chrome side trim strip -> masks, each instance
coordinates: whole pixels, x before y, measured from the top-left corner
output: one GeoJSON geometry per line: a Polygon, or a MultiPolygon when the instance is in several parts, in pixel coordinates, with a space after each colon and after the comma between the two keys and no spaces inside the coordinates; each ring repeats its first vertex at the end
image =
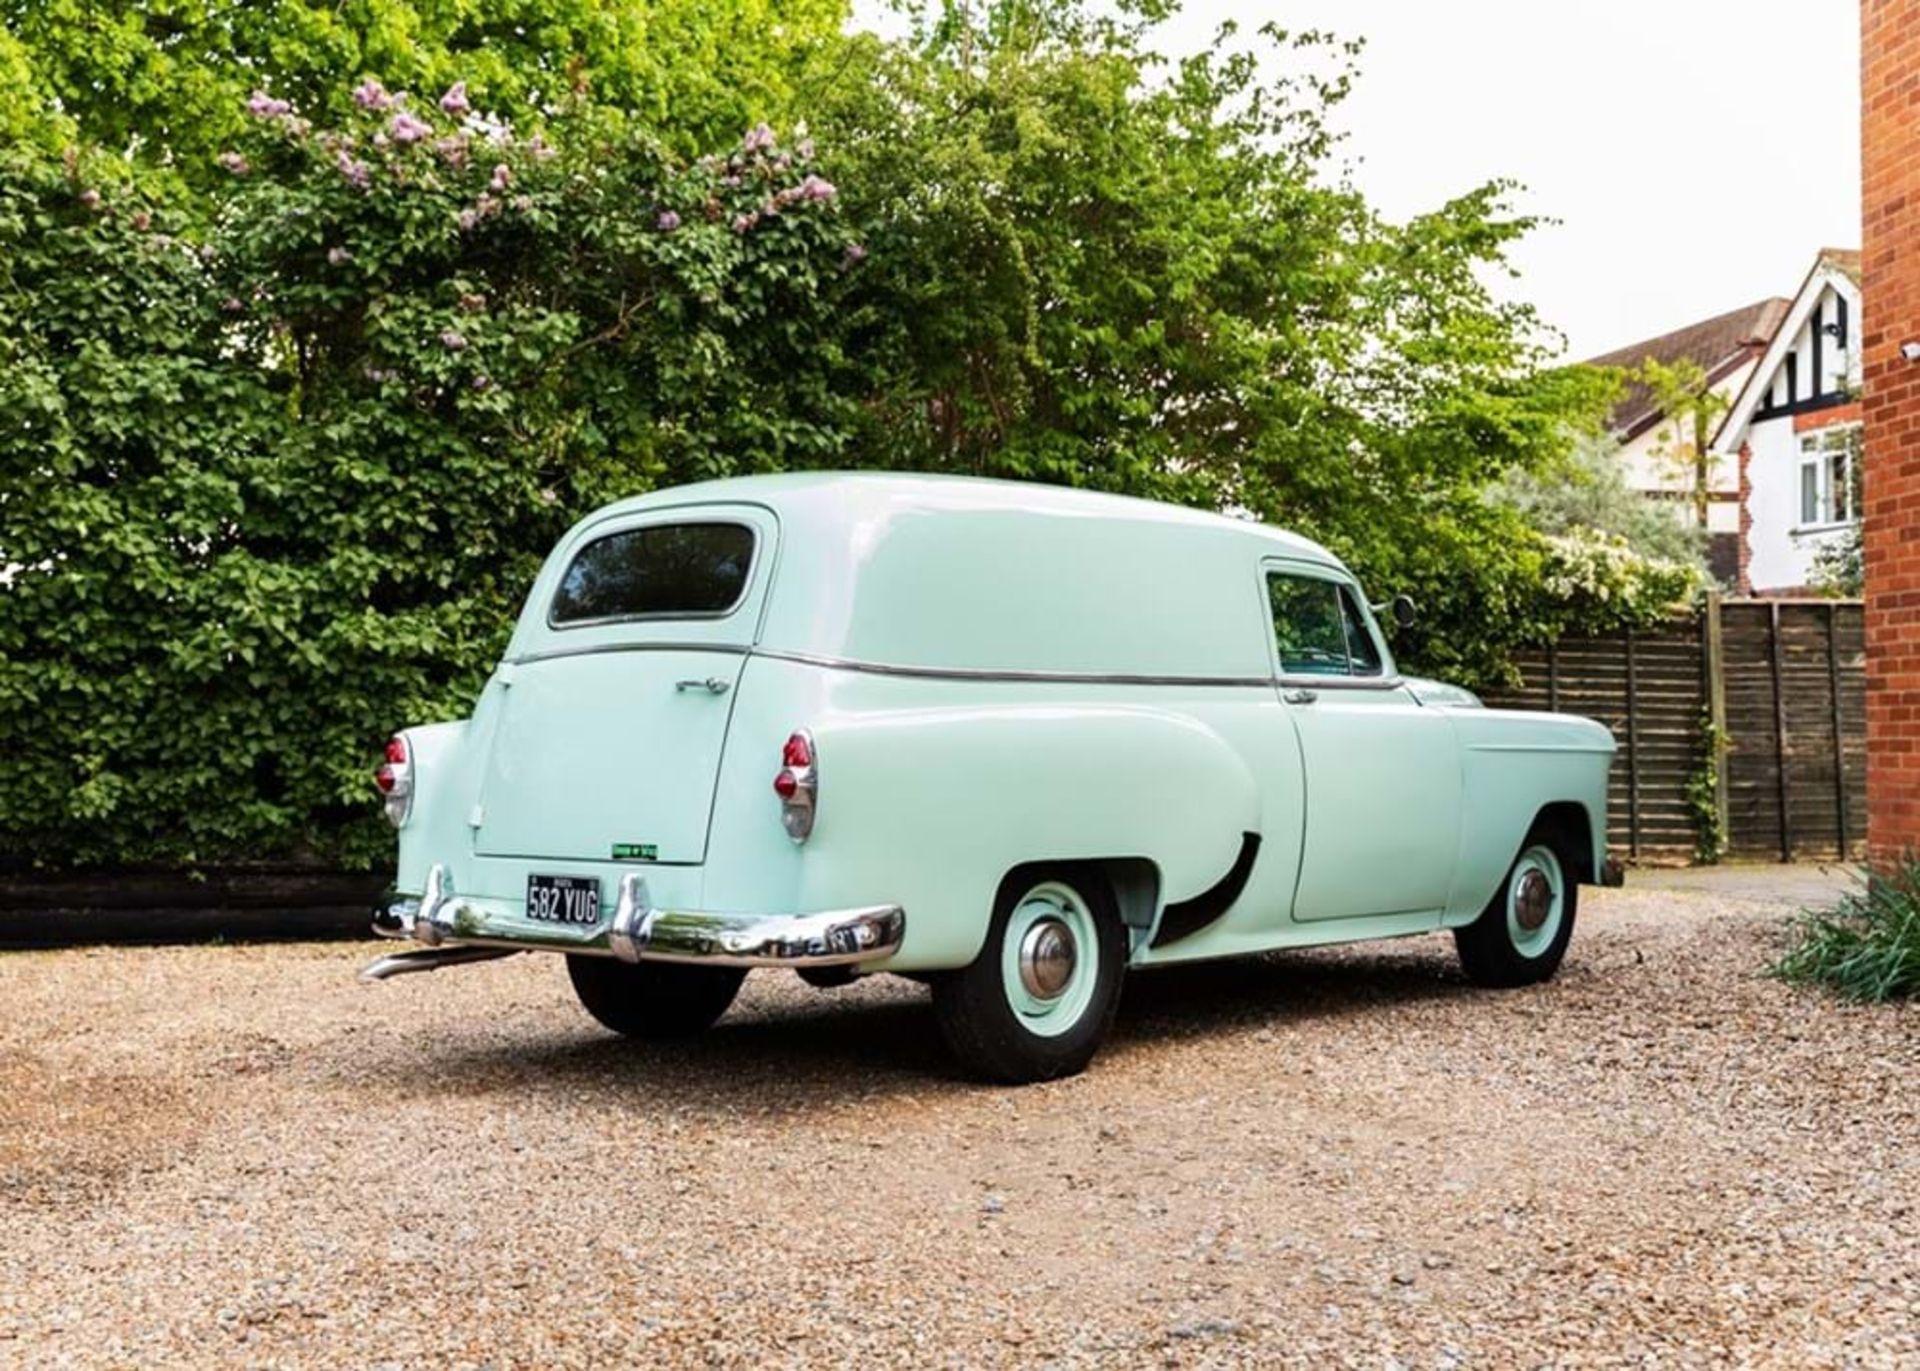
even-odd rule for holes
{"type": "Polygon", "coordinates": [[[525,653],[506,659],[504,664],[519,665],[566,657],[615,653],[654,652],[703,652],[745,657],[754,651],[746,645],[728,644],[653,642],[631,643],[604,644],[552,649],[525,653]]]}
{"type": "Polygon", "coordinates": [[[1274,680],[1266,676],[1224,676],[1105,673],[905,666],[776,649],[754,648],[750,655],[817,667],[894,677],[982,682],[1011,682],[1072,684],[1156,685],[1249,688],[1272,688],[1274,680]]]}
{"type": "Polygon", "coordinates": [[[1285,686],[1332,690],[1389,691],[1403,687],[1403,677],[1275,676],[1233,676],[1083,672],[1041,670],[911,666],[779,649],[726,644],[641,642],[554,649],[525,653],[507,660],[507,664],[518,665],[573,656],[636,652],[705,652],[749,658],[756,657],[827,669],[900,678],[977,682],[1270,689],[1285,686]]]}

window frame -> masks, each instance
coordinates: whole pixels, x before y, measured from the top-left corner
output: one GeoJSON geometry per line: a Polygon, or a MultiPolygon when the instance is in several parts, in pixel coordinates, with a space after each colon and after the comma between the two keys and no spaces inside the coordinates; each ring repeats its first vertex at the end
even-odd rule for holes
{"type": "MultiPolygon", "coordinates": [[[[1257,584],[1269,657],[1276,685],[1309,689],[1366,690],[1395,690],[1403,684],[1403,678],[1368,601],[1355,580],[1340,569],[1318,563],[1268,559],[1260,563],[1257,584]],[[1279,652],[1278,637],[1273,617],[1269,577],[1282,576],[1332,583],[1338,594],[1347,594],[1380,662],[1377,674],[1352,675],[1351,639],[1346,637],[1349,672],[1343,675],[1288,672],[1279,652]]],[[[1346,632],[1346,614],[1340,615],[1346,632]]]]}
{"type": "Polygon", "coordinates": [[[546,599],[545,626],[554,632],[640,622],[722,621],[736,614],[749,597],[755,584],[763,539],[760,528],[739,517],[695,517],[689,518],[665,518],[651,519],[607,530],[579,542],[556,577],[546,599]],[[725,608],[715,611],[669,611],[610,615],[561,620],[555,618],[558,600],[566,579],[581,559],[600,544],[631,535],[643,535],[650,530],[686,526],[739,528],[750,538],[747,559],[736,596],[725,608]]]}
{"type": "Polygon", "coordinates": [[[1796,517],[1792,530],[1795,534],[1826,532],[1849,527],[1858,520],[1859,511],[1851,507],[1854,453],[1851,447],[1851,435],[1857,425],[1842,423],[1799,436],[1794,494],[1796,517]],[[1806,518],[1807,474],[1812,470],[1818,518],[1806,518]],[[1834,482],[1837,466],[1840,481],[1837,493],[1834,482]],[[1843,500],[1848,506],[1843,513],[1840,506],[1843,500]]]}

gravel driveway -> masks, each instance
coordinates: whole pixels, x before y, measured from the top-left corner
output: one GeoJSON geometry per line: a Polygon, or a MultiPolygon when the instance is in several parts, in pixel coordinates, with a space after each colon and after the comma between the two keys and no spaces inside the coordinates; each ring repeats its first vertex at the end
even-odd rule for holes
{"type": "Polygon", "coordinates": [[[1470,990],[1441,938],[1159,973],[1130,983],[1113,1043],[1084,1078],[1013,1091],[950,1080],[919,987],[886,979],[827,994],[763,974],[709,1038],[674,1050],[638,1048],[605,1036],[575,1006],[558,961],[532,955],[373,986],[352,978],[370,948],[343,944],[18,953],[0,959],[0,1364],[1234,1364],[1473,1366],[1568,1364],[1920,1366],[1920,1009],[1847,1009],[1759,976],[1789,912],[1763,876],[1584,893],[1583,925],[1556,984],[1507,994],[1470,990]]]}

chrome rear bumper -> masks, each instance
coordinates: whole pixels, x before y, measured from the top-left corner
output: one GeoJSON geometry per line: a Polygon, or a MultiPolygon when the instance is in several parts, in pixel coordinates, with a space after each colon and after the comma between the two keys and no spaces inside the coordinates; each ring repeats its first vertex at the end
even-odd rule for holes
{"type": "Polygon", "coordinates": [[[382,936],[411,939],[425,945],[421,950],[380,958],[363,970],[363,978],[377,979],[520,951],[542,951],[611,956],[634,964],[643,960],[743,967],[835,967],[878,960],[897,952],[904,937],[905,914],[896,904],[788,915],[724,913],[660,909],[652,905],[642,873],[622,875],[612,919],[595,928],[534,924],[454,894],[444,866],[434,865],[419,899],[392,895],[374,910],[373,929],[382,936]]]}

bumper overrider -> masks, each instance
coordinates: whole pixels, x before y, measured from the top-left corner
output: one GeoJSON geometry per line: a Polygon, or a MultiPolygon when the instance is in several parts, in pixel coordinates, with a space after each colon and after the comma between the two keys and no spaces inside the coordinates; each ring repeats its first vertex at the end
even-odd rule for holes
{"type": "Polygon", "coordinates": [[[419,898],[391,894],[374,910],[373,929],[382,936],[411,939],[424,946],[378,958],[362,971],[363,978],[373,980],[531,951],[611,956],[630,963],[653,961],[740,967],[838,967],[876,961],[896,953],[904,937],[905,914],[896,904],[798,914],[746,914],[671,910],[654,907],[641,873],[622,875],[612,918],[597,926],[536,925],[455,893],[444,866],[434,865],[419,898]]]}

